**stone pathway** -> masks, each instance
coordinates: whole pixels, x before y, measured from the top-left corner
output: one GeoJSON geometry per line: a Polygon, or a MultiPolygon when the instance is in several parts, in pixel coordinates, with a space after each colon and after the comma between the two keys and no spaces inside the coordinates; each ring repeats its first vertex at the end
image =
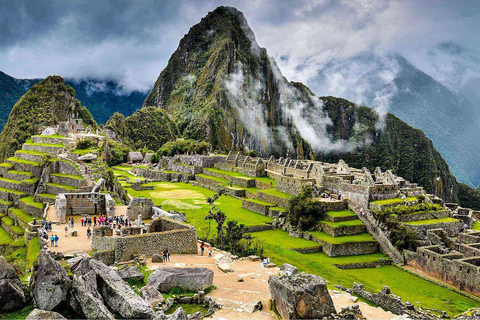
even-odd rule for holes
{"type": "MultiPolygon", "coordinates": [[[[237,260],[229,265],[235,271],[231,273],[225,273],[220,270],[215,263],[222,255],[219,251],[214,251],[214,257],[195,255],[172,255],[171,262],[166,264],[165,266],[176,267],[205,267],[214,271],[214,279],[213,283],[217,288],[208,295],[224,307],[216,312],[211,319],[277,319],[273,312],[268,309],[268,302],[270,295],[268,284],[268,276],[275,275],[279,272],[278,268],[262,268],[259,262],[254,262],[247,260],[237,260]],[[249,313],[242,308],[246,303],[261,300],[263,305],[263,310],[259,312],[249,313]],[[243,282],[238,282],[239,277],[243,278],[243,282]]],[[[359,305],[362,312],[367,319],[384,320],[394,319],[395,315],[380,308],[373,307],[363,302],[354,302],[355,299],[348,293],[336,291],[330,291],[334,303],[338,312],[343,307],[350,306],[354,304],[359,305]]],[[[164,266],[163,263],[152,263],[151,259],[147,259],[147,266],[152,269],[164,266]]]]}

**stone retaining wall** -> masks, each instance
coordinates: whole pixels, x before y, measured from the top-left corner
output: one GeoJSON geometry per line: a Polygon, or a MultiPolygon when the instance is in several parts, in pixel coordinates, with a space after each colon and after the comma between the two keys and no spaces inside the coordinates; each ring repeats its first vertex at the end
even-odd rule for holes
{"type": "Polygon", "coordinates": [[[225,193],[234,197],[245,197],[246,192],[245,191],[244,189],[240,189],[232,187],[228,187],[228,186],[224,188],[225,193]]]}
{"type": "Polygon", "coordinates": [[[40,218],[43,217],[43,207],[41,208],[39,208],[30,204],[26,203],[22,201],[18,201],[18,206],[21,210],[30,215],[32,215],[40,218]]]}
{"type": "Polygon", "coordinates": [[[24,229],[27,229],[29,227],[28,223],[23,222],[20,218],[15,215],[11,210],[8,210],[7,212],[7,216],[14,220],[15,224],[16,225],[24,229]]]}
{"type": "Polygon", "coordinates": [[[55,155],[57,155],[64,152],[67,149],[64,147],[49,146],[43,145],[36,145],[24,144],[22,147],[23,150],[35,151],[47,153],[55,155]]]}
{"type": "Polygon", "coordinates": [[[274,203],[278,206],[284,208],[288,208],[289,203],[289,199],[284,198],[259,191],[258,191],[256,195],[258,196],[256,198],[260,200],[272,203],[274,203]]]}
{"type": "Polygon", "coordinates": [[[378,244],[376,241],[362,242],[347,243],[339,244],[333,244],[320,240],[314,237],[313,240],[321,244],[324,252],[331,257],[342,256],[358,255],[369,254],[373,253],[378,252],[378,244]]]}
{"type": "Polygon", "coordinates": [[[42,174],[43,168],[42,164],[40,163],[37,165],[26,163],[15,162],[7,160],[5,161],[12,164],[13,164],[13,168],[18,171],[24,171],[31,172],[35,177],[39,178],[42,174]]]}
{"type": "Polygon", "coordinates": [[[362,262],[346,264],[332,264],[336,267],[340,269],[351,269],[372,268],[377,268],[381,266],[387,265],[391,265],[393,261],[385,259],[382,258],[376,261],[366,262],[362,262]]]}
{"type": "Polygon", "coordinates": [[[110,250],[98,251],[94,252],[92,255],[92,259],[98,260],[102,262],[107,265],[113,265],[115,262],[115,250],[111,249],[110,250]]]}
{"type": "Polygon", "coordinates": [[[218,181],[212,179],[208,179],[208,178],[202,176],[196,175],[195,178],[196,181],[204,185],[211,186],[223,185],[222,184],[222,183],[218,181]]]}
{"type": "Polygon", "coordinates": [[[268,183],[257,180],[255,180],[255,186],[259,189],[263,190],[270,189],[274,188],[273,183],[268,183]]]}
{"type": "Polygon", "coordinates": [[[50,175],[50,181],[56,184],[72,186],[79,188],[87,183],[85,181],[84,179],[81,180],[66,176],[62,176],[50,175]]]}
{"type": "Polygon", "coordinates": [[[53,144],[62,144],[68,147],[70,140],[66,138],[57,137],[39,136],[32,136],[31,138],[33,143],[53,144]]]}
{"type": "Polygon", "coordinates": [[[36,154],[25,153],[18,151],[14,153],[16,158],[25,160],[38,162],[42,162],[45,160],[44,157],[44,156],[36,154]]]}
{"type": "Polygon", "coordinates": [[[296,195],[301,192],[304,185],[311,185],[315,184],[315,179],[302,179],[293,177],[283,176],[277,176],[276,189],[279,191],[293,195],[296,195]]]}
{"type": "Polygon", "coordinates": [[[35,192],[37,183],[29,183],[21,181],[20,183],[15,183],[3,180],[0,180],[0,187],[3,188],[18,191],[24,192],[32,196],[35,192]]]}
{"type": "Polygon", "coordinates": [[[247,200],[248,199],[243,199],[242,202],[242,208],[244,208],[257,213],[267,216],[269,215],[269,209],[271,206],[266,205],[247,200]]]}
{"type": "Polygon", "coordinates": [[[246,228],[248,233],[249,232],[257,232],[262,231],[269,230],[273,229],[272,225],[268,224],[264,224],[266,225],[262,225],[248,226],[246,228]]]}
{"type": "Polygon", "coordinates": [[[73,162],[66,159],[59,159],[53,163],[53,171],[56,172],[73,175],[82,175],[78,166],[73,162]]]}
{"type": "Polygon", "coordinates": [[[333,227],[328,224],[324,224],[320,223],[319,226],[320,231],[322,231],[334,237],[344,236],[351,235],[355,235],[367,232],[366,227],[364,224],[360,225],[348,226],[333,227]]]}
{"type": "Polygon", "coordinates": [[[26,196],[23,194],[17,194],[9,192],[7,192],[0,190],[0,199],[2,199],[6,201],[12,202],[14,203],[20,199],[20,198],[26,196]]]}
{"type": "Polygon", "coordinates": [[[19,181],[25,179],[31,178],[33,175],[27,172],[28,173],[18,173],[15,171],[7,171],[4,175],[3,173],[3,177],[10,179],[19,181]]]}
{"type": "Polygon", "coordinates": [[[303,248],[293,248],[294,251],[304,254],[309,254],[313,253],[322,252],[322,248],[320,245],[318,246],[303,248]]]}
{"type": "Polygon", "coordinates": [[[10,206],[10,204],[6,204],[0,203],[0,213],[5,214],[7,214],[9,210],[8,210],[10,206]]]}
{"type": "Polygon", "coordinates": [[[456,235],[461,231],[463,223],[462,221],[457,221],[459,222],[451,222],[447,223],[443,222],[439,223],[425,224],[417,225],[405,224],[405,226],[414,230],[418,233],[421,234],[426,234],[428,229],[429,230],[434,229],[438,229],[440,228],[446,231],[449,236],[452,237],[456,235]]]}
{"type": "Polygon", "coordinates": [[[446,211],[430,211],[426,212],[422,212],[414,213],[409,214],[397,215],[399,221],[401,222],[405,222],[423,220],[427,220],[445,218],[449,217],[449,213],[446,211]]]}

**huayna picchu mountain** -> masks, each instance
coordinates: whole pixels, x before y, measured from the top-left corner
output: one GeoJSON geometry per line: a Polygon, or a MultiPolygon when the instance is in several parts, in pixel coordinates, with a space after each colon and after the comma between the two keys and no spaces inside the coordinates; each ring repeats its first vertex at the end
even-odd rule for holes
{"type": "Polygon", "coordinates": [[[144,103],[144,107],[157,107],[165,110],[177,124],[181,135],[185,138],[209,141],[215,149],[257,150],[262,155],[274,154],[293,157],[332,160],[343,157],[350,165],[360,167],[365,166],[372,170],[377,166],[392,168],[399,175],[425,186],[428,192],[433,192],[449,201],[457,200],[457,183],[445,161],[421,131],[413,128],[391,114],[380,116],[370,108],[356,105],[346,100],[333,97],[316,97],[304,84],[291,82],[285,79],[275,62],[267,53],[266,49],[260,48],[242,13],[232,7],[219,7],[206,16],[183,37],[144,103]]]}
{"type": "Polygon", "coordinates": [[[89,111],[84,107],[80,103],[75,97],[75,90],[71,87],[65,84],[64,79],[59,76],[50,76],[36,84],[20,98],[11,111],[10,116],[0,136],[0,159],[4,160],[13,154],[16,150],[20,149],[23,143],[32,135],[39,134],[44,127],[58,124],[61,121],[66,121],[74,119],[82,119],[85,125],[89,125],[93,128],[98,127],[89,111]]]}

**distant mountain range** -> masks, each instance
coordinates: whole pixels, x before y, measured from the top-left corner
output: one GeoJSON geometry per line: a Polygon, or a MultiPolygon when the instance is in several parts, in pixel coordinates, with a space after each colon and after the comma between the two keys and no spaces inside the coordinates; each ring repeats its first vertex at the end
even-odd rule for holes
{"type": "MultiPolygon", "coordinates": [[[[371,54],[363,54],[350,59],[331,63],[325,66],[309,84],[313,91],[319,94],[339,95],[357,103],[371,106],[380,112],[391,112],[412,126],[421,129],[433,142],[449,165],[451,170],[459,181],[475,186],[480,185],[480,141],[479,137],[480,127],[479,114],[480,108],[472,102],[475,97],[470,89],[471,83],[462,90],[456,90],[441,83],[425,73],[419,70],[400,55],[394,54],[379,56],[371,54]],[[469,98],[464,97],[468,92],[469,98]]],[[[452,75],[459,78],[460,74],[452,75]]]]}
{"type": "MultiPolygon", "coordinates": [[[[73,87],[76,92],[76,98],[80,100],[83,106],[86,106],[92,114],[97,123],[104,124],[116,111],[120,112],[126,116],[131,115],[133,112],[141,107],[147,95],[147,92],[132,91],[126,92],[116,81],[107,81],[92,79],[83,79],[67,78],[65,83],[73,87]]],[[[43,79],[17,79],[6,74],[0,71],[0,132],[6,124],[11,110],[20,97],[28,91],[32,85],[41,81],[43,79]]]]}

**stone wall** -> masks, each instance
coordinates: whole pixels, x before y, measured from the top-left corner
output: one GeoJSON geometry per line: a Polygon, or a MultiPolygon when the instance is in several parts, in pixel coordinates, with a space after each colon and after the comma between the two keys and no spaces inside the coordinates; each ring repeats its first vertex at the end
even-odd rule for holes
{"type": "Polygon", "coordinates": [[[292,177],[285,176],[281,176],[277,179],[276,188],[276,189],[282,192],[287,193],[292,195],[296,195],[301,192],[304,185],[311,185],[315,184],[315,179],[303,179],[292,177]]]}
{"type": "Polygon", "coordinates": [[[64,222],[66,215],[75,215],[88,214],[92,215],[107,214],[114,215],[114,201],[110,195],[101,193],[59,193],[56,198],[55,205],[58,217],[61,222],[64,222]]]}
{"type": "Polygon", "coordinates": [[[100,251],[93,252],[92,257],[92,259],[98,260],[102,262],[107,265],[113,265],[115,262],[115,250],[111,249],[110,250],[100,251]]]}
{"type": "Polygon", "coordinates": [[[362,225],[346,226],[334,227],[328,224],[324,223],[323,223],[319,225],[320,232],[321,231],[322,231],[334,237],[344,236],[349,235],[355,235],[367,232],[366,227],[363,223],[362,225]]]}
{"type": "Polygon", "coordinates": [[[62,176],[53,174],[49,176],[50,183],[51,182],[52,182],[56,184],[72,186],[79,188],[85,185],[86,181],[83,179],[77,179],[72,177],[66,176],[62,176]]]}
{"type": "Polygon", "coordinates": [[[250,200],[244,199],[242,201],[242,208],[244,208],[257,213],[267,216],[269,215],[269,210],[270,206],[260,203],[250,200]]]}
{"type": "Polygon", "coordinates": [[[369,254],[373,253],[378,252],[379,246],[376,241],[362,242],[347,243],[339,244],[333,244],[314,238],[315,241],[321,244],[324,252],[331,257],[342,256],[358,255],[369,254]]]}
{"type": "Polygon", "coordinates": [[[262,191],[258,191],[257,194],[257,199],[268,202],[273,203],[283,208],[287,208],[289,204],[289,199],[280,197],[275,195],[270,194],[261,192],[262,191]]]}
{"type": "Polygon", "coordinates": [[[52,168],[54,172],[58,172],[66,174],[75,175],[81,175],[80,169],[78,167],[75,163],[66,159],[58,159],[58,160],[52,163],[52,168]]]}
{"type": "Polygon", "coordinates": [[[350,289],[351,293],[370,301],[379,306],[393,313],[398,315],[409,314],[410,310],[406,308],[408,307],[401,301],[401,298],[395,295],[391,294],[389,287],[384,286],[380,292],[376,293],[372,293],[365,290],[362,284],[353,283],[353,289],[350,289]]]}
{"type": "Polygon", "coordinates": [[[131,220],[135,220],[137,219],[139,214],[141,214],[143,219],[146,219],[151,218],[152,214],[153,216],[153,211],[152,209],[154,205],[152,199],[148,198],[143,198],[138,197],[131,199],[131,200],[127,208],[127,212],[126,213],[127,217],[131,219],[131,220]]]}
{"type": "Polygon", "coordinates": [[[434,229],[438,229],[440,228],[446,231],[449,236],[454,236],[458,234],[462,228],[463,223],[460,221],[456,221],[458,222],[451,222],[445,223],[445,222],[426,224],[415,225],[411,224],[405,224],[405,226],[414,230],[419,234],[426,234],[428,230],[434,229]]]}
{"type": "Polygon", "coordinates": [[[35,135],[31,137],[33,143],[53,144],[61,144],[67,146],[69,145],[69,139],[61,137],[56,137],[37,135],[35,135]]]}
{"type": "Polygon", "coordinates": [[[449,217],[449,213],[447,211],[443,210],[441,211],[430,211],[424,212],[424,211],[416,213],[397,215],[399,221],[404,222],[423,220],[438,219],[445,218],[449,217]]]}

